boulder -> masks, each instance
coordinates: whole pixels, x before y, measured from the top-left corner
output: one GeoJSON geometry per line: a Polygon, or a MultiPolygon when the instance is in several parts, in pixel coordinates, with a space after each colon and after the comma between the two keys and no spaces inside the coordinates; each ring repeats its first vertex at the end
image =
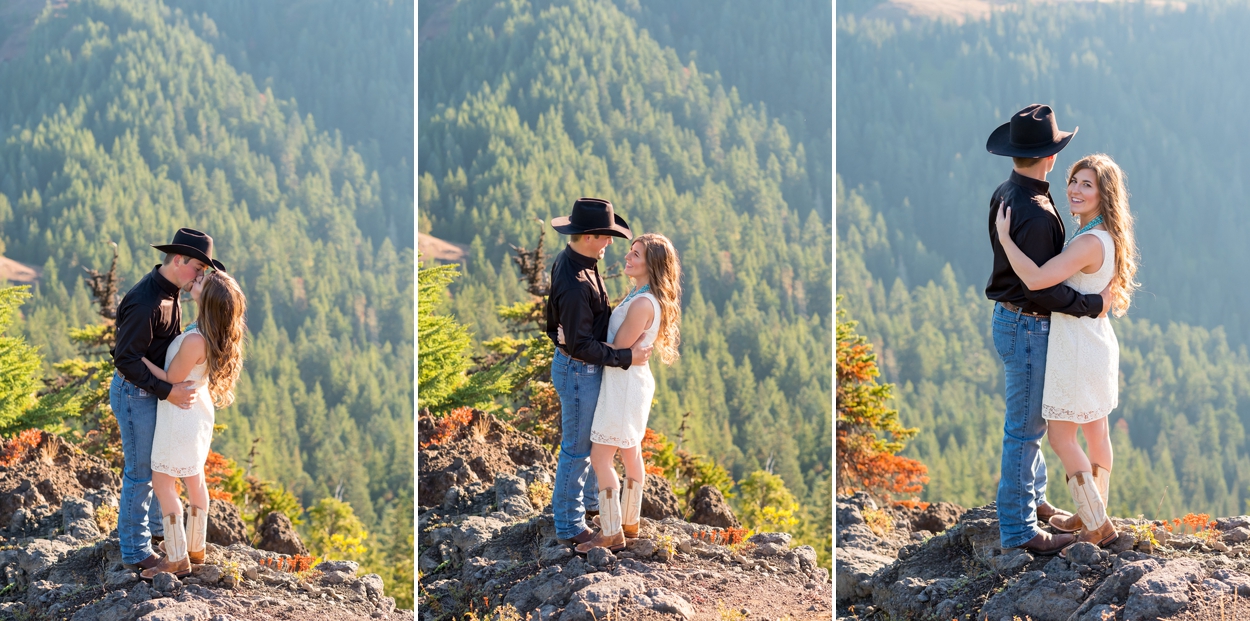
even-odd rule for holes
{"type": "Polygon", "coordinates": [[[496,497],[496,505],[499,510],[512,517],[523,517],[535,512],[528,498],[527,484],[526,480],[518,476],[506,474],[500,474],[495,477],[494,485],[496,497]]]}
{"type": "Polygon", "coordinates": [[[1081,606],[1085,596],[1085,590],[1078,581],[1059,583],[1050,579],[1041,571],[1029,571],[1024,573],[1006,589],[990,597],[980,611],[978,618],[995,619],[1018,617],[1029,618],[1039,621],[1065,621],[1081,606]]]}
{"type": "Polygon", "coordinates": [[[867,597],[872,594],[870,578],[877,570],[893,563],[895,559],[854,548],[840,548],[835,551],[835,590],[838,602],[850,601],[867,597]]]}
{"type": "Polygon", "coordinates": [[[661,476],[646,476],[640,516],[656,521],[671,517],[678,518],[682,517],[677,499],[668,480],[661,476]]]}
{"type": "Polygon", "coordinates": [[[704,485],[696,493],[691,502],[692,515],[689,522],[720,528],[740,528],[740,523],[727,504],[719,489],[710,485],[704,485]]]}
{"type": "Polygon", "coordinates": [[[238,543],[247,544],[246,529],[237,506],[231,502],[223,501],[209,502],[209,508],[207,532],[207,542],[224,547],[238,543]]]}
{"type": "Polygon", "coordinates": [[[913,521],[910,528],[914,531],[926,530],[934,533],[938,533],[944,531],[954,525],[965,510],[957,504],[946,502],[936,502],[931,504],[913,521]]]}
{"type": "Polygon", "coordinates": [[[308,551],[287,515],[279,511],[272,511],[265,518],[260,529],[260,540],[256,547],[260,549],[287,555],[294,555],[304,556],[308,555],[308,551]]]}
{"type": "Polygon", "coordinates": [[[1130,587],[1128,599],[1125,603],[1124,616],[1125,621],[1144,621],[1150,619],[1157,619],[1174,614],[1186,608],[1190,601],[1189,592],[1192,584],[1199,584],[1205,576],[1201,563],[1192,559],[1179,558],[1170,561],[1161,568],[1144,576],[1130,587]]]}

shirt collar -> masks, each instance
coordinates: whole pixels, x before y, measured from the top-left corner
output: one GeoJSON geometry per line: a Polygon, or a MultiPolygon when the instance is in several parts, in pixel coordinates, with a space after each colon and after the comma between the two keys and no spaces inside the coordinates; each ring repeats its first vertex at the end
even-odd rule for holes
{"type": "Polygon", "coordinates": [[[159,271],[161,264],[154,267],[152,274],[156,283],[165,293],[173,297],[177,297],[181,289],[175,285],[164,277],[159,271]]]}
{"type": "Polygon", "coordinates": [[[596,267],[598,261],[596,258],[588,257],[577,252],[570,245],[566,245],[566,251],[571,262],[583,268],[592,268],[596,267]]]}
{"type": "Polygon", "coordinates": [[[1049,182],[1021,175],[1017,171],[1013,170],[1010,174],[1009,181],[1020,186],[1032,191],[1037,194],[1047,194],[1049,190],[1049,182]]]}

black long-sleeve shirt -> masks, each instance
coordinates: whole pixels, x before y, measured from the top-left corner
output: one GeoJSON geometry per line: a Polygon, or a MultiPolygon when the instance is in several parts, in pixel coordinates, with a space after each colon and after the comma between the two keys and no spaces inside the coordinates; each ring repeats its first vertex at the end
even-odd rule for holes
{"type": "Polygon", "coordinates": [[[168,398],[172,385],[156,378],[142,361],[143,357],[163,367],[170,342],[181,332],[181,310],[178,302],[179,288],[159,273],[159,265],[135,284],[122,299],[117,314],[115,347],[110,350],[115,366],[125,379],[142,389],[164,400],[168,398]]]}
{"type": "Polygon", "coordinates": [[[1025,255],[1041,266],[1063,250],[1065,231],[1063,222],[1054,209],[1048,182],[1027,177],[1013,170],[1008,179],[995,190],[990,201],[989,232],[994,257],[993,268],[985,293],[989,299],[1013,304],[1022,308],[1024,312],[1048,314],[1054,312],[1070,315],[1096,317],[1102,312],[1103,302],[1100,294],[1082,294],[1064,284],[1034,291],[1028,290],[1014,271],[999,241],[995,222],[1000,202],[1004,201],[1012,210],[1010,226],[1011,238],[1025,255]]]}
{"type": "Polygon", "coordinates": [[[632,351],[628,349],[614,349],[604,344],[606,340],[611,311],[604,281],[597,269],[597,259],[584,256],[567,247],[556,256],[552,268],[550,293],[545,311],[546,333],[556,346],[563,345],[567,355],[588,363],[628,369],[632,362],[632,351]],[[560,343],[557,335],[559,326],[563,326],[565,343],[560,343]]]}

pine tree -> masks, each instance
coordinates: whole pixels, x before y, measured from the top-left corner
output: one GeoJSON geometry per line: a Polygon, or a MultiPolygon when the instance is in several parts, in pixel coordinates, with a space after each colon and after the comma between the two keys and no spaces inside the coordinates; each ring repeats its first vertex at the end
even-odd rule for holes
{"type": "Polygon", "coordinates": [[[892,398],[893,384],[877,384],[875,379],[879,373],[874,355],[866,338],[854,332],[855,322],[845,319],[846,312],[840,307],[837,312],[836,338],[837,484],[838,492],[863,488],[887,498],[892,494],[913,494],[919,492],[928,480],[926,467],[918,461],[895,455],[905,447],[902,441],[914,436],[919,429],[903,427],[898,418],[898,412],[887,405],[892,398]],[[889,434],[893,440],[886,440],[884,434],[889,434]]]}

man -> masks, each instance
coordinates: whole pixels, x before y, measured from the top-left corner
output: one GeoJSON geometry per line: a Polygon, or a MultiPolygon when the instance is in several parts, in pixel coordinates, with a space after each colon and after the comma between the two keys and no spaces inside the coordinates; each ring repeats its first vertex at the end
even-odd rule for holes
{"type": "Polygon", "coordinates": [[[181,330],[179,292],[186,290],[214,264],[212,238],[197,230],[184,228],[177,231],[171,244],[152,246],[165,253],[164,262],[142,278],[127,293],[120,303],[117,314],[115,347],[110,351],[117,371],[110,386],[110,405],[117,420],[123,445],[124,461],[118,528],[123,563],[132,568],[148,569],[157,565],[159,557],[153,552],[150,526],[161,525],[161,509],[152,499],[150,459],[156,422],[157,399],[163,399],[186,410],[196,400],[191,381],[173,384],[156,379],[141,360],[145,357],[156,364],[164,366],[168,347],[181,330]]]}
{"type": "Polygon", "coordinates": [[[997,511],[1000,524],[1000,544],[1005,548],[1021,547],[1037,555],[1053,555],[1076,540],[1068,533],[1055,535],[1037,528],[1037,520],[1047,521],[1052,515],[1070,515],[1047,503],[1045,495],[1047,480],[1046,466],[1039,447],[1047,427],[1041,414],[1050,313],[1100,317],[1111,304],[1108,288],[1098,294],[1084,295],[1063,284],[1033,292],[1027,289],[1012,269],[996,233],[995,219],[1000,203],[1012,208],[1011,237],[1021,250],[1040,266],[1063,250],[1065,235],[1063,220],[1056,211],[1045,176],[1054,168],[1055,155],[1064,148],[1076,132],[1059,132],[1052,108],[1035,103],[1019,111],[990,135],[986,148],[992,154],[1013,157],[1013,170],[1008,179],[995,190],[990,201],[989,230],[993,256],[993,270],[985,291],[988,298],[996,301],[993,316],[993,341],[1005,368],[1006,416],[1002,446],[1001,476],[997,492],[997,511]]]}
{"type": "Polygon", "coordinates": [[[552,364],[552,382],[561,402],[562,436],[552,503],[557,537],[575,545],[589,541],[593,534],[587,526],[584,500],[598,500],[596,478],[589,475],[591,442],[590,433],[599,392],[603,365],[627,369],[632,364],[645,364],[652,350],[651,346],[614,349],[605,344],[611,311],[604,282],[596,267],[615,237],[629,239],[632,235],[625,220],[615,215],[611,202],[595,198],[581,198],[574,202],[571,216],[554,218],[550,223],[557,232],[571,236],[568,246],[555,257],[551,274],[551,290],[545,311],[546,333],[556,346],[552,364]]]}

